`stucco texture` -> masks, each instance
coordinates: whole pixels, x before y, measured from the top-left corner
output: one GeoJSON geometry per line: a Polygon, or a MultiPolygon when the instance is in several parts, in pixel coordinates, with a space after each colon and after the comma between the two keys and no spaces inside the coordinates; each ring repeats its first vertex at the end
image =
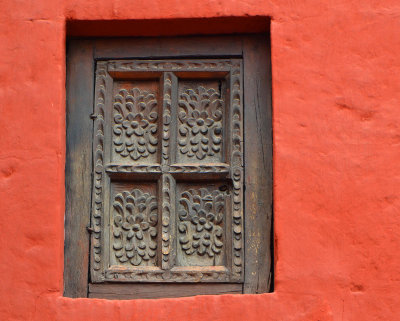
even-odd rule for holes
{"type": "Polygon", "coordinates": [[[158,0],[1,0],[0,5],[0,310],[0,320],[214,320],[334,321],[351,320],[400,320],[400,92],[400,3],[395,0],[302,0],[226,0],[170,1],[158,0]],[[275,292],[270,294],[206,296],[174,299],[117,301],[63,298],[63,278],[65,115],[65,20],[103,20],[226,17],[271,16],[274,160],[275,292]]]}

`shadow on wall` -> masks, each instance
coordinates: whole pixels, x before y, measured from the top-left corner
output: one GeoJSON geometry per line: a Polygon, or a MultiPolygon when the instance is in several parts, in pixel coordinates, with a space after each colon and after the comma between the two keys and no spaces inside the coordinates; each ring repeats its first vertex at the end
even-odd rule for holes
{"type": "Polygon", "coordinates": [[[224,34],[241,33],[264,33],[269,32],[270,18],[265,16],[256,16],[254,17],[229,17],[188,19],[130,20],[67,20],[66,27],[68,37],[91,37],[96,36],[100,37],[123,36],[170,36],[177,35],[181,36],[186,35],[224,34]]]}

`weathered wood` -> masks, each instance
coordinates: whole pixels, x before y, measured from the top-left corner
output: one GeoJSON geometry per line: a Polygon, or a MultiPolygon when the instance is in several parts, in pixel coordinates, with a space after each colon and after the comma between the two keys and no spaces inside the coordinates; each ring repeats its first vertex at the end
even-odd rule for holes
{"type": "MultiPolygon", "coordinates": [[[[92,171],[91,246],[91,288],[89,296],[109,298],[168,297],[202,294],[235,293],[260,293],[269,291],[271,264],[270,242],[272,213],[272,145],[269,49],[268,40],[262,36],[247,35],[243,36],[229,36],[145,39],[141,38],[84,40],[77,42],[83,48],[94,44],[94,56],[89,58],[92,67],[90,76],[83,70],[87,83],[93,84],[93,76],[96,71],[94,94],[93,130],[86,137],[93,141],[93,164],[85,162],[87,172],[92,171]],[[97,68],[93,70],[94,58],[97,68]]],[[[81,218],[75,227],[66,221],[66,229],[81,229],[85,218],[81,218]]],[[[85,118],[77,109],[71,109],[75,118],[85,118]]],[[[88,201],[83,208],[87,211],[90,198],[90,187],[88,201]]],[[[70,95],[87,95],[81,91],[70,95]]],[[[74,156],[66,161],[76,162],[74,156]]],[[[83,234],[77,236],[84,240],[83,234]]],[[[85,296],[82,292],[76,296],[85,296]]]]}
{"type": "Polygon", "coordinates": [[[93,108],[93,71],[92,46],[88,41],[74,41],[69,44],[67,59],[67,80],[66,141],[66,157],[65,180],[66,195],[65,202],[65,236],[64,259],[64,295],[70,297],[87,297],[89,253],[89,235],[87,229],[89,223],[90,213],[92,157],[91,147],[92,143],[92,133],[93,121],[89,118],[93,108]]]}
{"type": "Polygon", "coordinates": [[[153,59],[171,57],[192,57],[201,58],[222,57],[226,56],[233,57],[240,57],[242,54],[242,41],[243,37],[239,36],[211,36],[205,37],[203,36],[195,37],[166,37],[144,38],[130,38],[130,42],[125,38],[103,39],[96,40],[95,45],[96,49],[94,58],[99,59],[112,58],[116,59],[121,58],[142,58],[153,59]]]}
{"type": "Polygon", "coordinates": [[[210,267],[223,266],[227,266],[231,259],[231,255],[226,251],[227,245],[232,243],[232,239],[226,237],[226,230],[229,228],[226,223],[227,217],[231,215],[231,204],[229,201],[228,190],[221,191],[221,182],[203,182],[199,183],[193,182],[178,183],[177,190],[177,206],[176,210],[177,216],[177,265],[188,267],[205,266],[210,267]],[[204,246],[205,242],[209,246],[204,246]]]}
{"type": "Polygon", "coordinates": [[[242,293],[242,284],[215,284],[211,285],[207,284],[167,284],[147,284],[146,285],[140,284],[89,284],[89,297],[92,298],[119,299],[149,299],[164,298],[183,297],[197,295],[207,295],[230,294],[238,294],[242,293]]]}
{"type": "Polygon", "coordinates": [[[244,293],[261,293],[268,292],[270,288],[271,256],[271,241],[272,199],[272,135],[271,80],[269,39],[264,36],[249,36],[244,39],[244,50],[243,54],[244,64],[245,120],[245,162],[246,166],[245,177],[246,190],[245,195],[246,202],[245,211],[245,224],[246,234],[245,251],[246,259],[244,293]]]}
{"type": "Polygon", "coordinates": [[[122,60],[98,61],[96,65],[96,78],[93,138],[93,166],[91,278],[92,282],[237,282],[243,279],[243,149],[242,145],[243,123],[241,61],[237,59],[187,60],[122,60]],[[158,193],[155,187],[159,179],[158,193]],[[219,266],[224,268],[215,270],[219,266]]]}

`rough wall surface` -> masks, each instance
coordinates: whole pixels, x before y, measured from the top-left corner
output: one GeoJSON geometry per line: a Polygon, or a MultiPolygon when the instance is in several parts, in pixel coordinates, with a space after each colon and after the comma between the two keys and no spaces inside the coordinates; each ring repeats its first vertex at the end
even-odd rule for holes
{"type": "Polygon", "coordinates": [[[260,1],[256,0],[199,1],[125,0],[2,0],[0,8],[0,320],[250,320],[320,320],[400,320],[400,161],[400,36],[400,6],[398,1],[382,0],[293,1],[283,0],[260,1]],[[114,301],[62,298],[65,124],[65,20],[196,18],[226,16],[257,16],[271,16],[273,81],[275,260],[275,293],[237,296],[232,295],[153,300],[114,301]]]}

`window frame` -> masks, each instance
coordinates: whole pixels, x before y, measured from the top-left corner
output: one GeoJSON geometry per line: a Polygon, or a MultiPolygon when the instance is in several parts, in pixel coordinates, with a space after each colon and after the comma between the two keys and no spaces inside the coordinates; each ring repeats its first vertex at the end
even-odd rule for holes
{"type": "Polygon", "coordinates": [[[69,39],[67,49],[66,172],[66,193],[64,272],[64,295],[70,297],[92,297],[116,299],[172,297],[206,294],[241,293],[264,293],[270,291],[272,278],[272,154],[272,122],[270,49],[268,36],[264,34],[250,34],[231,36],[204,36],[151,38],[69,39]],[[212,283],[151,284],[130,283],[114,284],[110,283],[94,284],[90,283],[89,264],[91,226],[90,222],[91,204],[93,155],[92,148],[95,62],[99,60],[114,59],[204,59],[243,58],[244,138],[244,159],[245,164],[244,179],[244,242],[245,252],[244,283],[212,283]]]}

